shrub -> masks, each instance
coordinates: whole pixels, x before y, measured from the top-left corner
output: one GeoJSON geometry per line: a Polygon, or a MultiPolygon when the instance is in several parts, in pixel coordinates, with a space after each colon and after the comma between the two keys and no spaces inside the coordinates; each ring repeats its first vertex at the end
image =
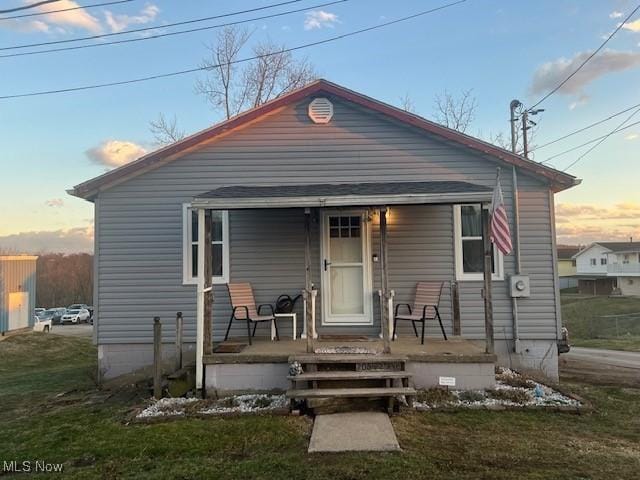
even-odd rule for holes
{"type": "Polygon", "coordinates": [[[224,398],[219,401],[219,405],[226,408],[232,408],[238,406],[238,402],[236,398],[232,396],[233,397],[228,397],[224,398]]]}
{"type": "Polygon", "coordinates": [[[265,408],[269,407],[272,403],[273,401],[271,397],[267,396],[258,396],[253,402],[253,407],[256,408],[265,408]]]}
{"type": "Polygon", "coordinates": [[[452,392],[447,389],[434,387],[426,390],[419,391],[417,395],[417,400],[421,402],[425,403],[431,406],[440,406],[445,405],[454,401],[456,397],[452,392]]]}
{"type": "Polygon", "coordinates": [[[492,389],[487,391],[489,397],[497,400],[508,401],[518,404],[523,404],[528,402],[531,398],[529,394],[525,390],[517,389],[492,389]]]}
{"type": "Polygon", "coordinates": [[[473,403],[476,402],[480,402],[484,400],[485,396],[484,392],[475,390],[467,390],[459,393],[458,395],[458,399],[463,402],[473,403]]]}
{"type": "Polygon", "coordinates": [[[500,375],[496,378],[505,384],[513,387],[522,388],[534,388],[535,386],[534,382],[526,377],[519,375],[500,375]]]}

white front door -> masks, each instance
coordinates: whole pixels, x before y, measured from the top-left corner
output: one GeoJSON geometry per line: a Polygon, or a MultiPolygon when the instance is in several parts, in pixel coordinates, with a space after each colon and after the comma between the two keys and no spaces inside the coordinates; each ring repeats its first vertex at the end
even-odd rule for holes
{"type": "Polygon", "coordinates": [[[366,211],[358,210],[324,212],[322,219],[322,273],[323,325],[361,325],[372,324],[372,296],[369,231],[366,211]]]}

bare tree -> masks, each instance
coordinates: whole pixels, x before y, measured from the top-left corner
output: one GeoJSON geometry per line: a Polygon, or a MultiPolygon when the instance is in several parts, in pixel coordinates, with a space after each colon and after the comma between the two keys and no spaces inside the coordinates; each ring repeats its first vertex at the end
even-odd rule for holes
{"type": "Polygon", "coordinates": [[[458,98],[445,90],[443,94],[436,94],[434,102],[434,119],[439,123],[447,127],[464,133],[469,127],[475,118],[477,103],[475,96],[473,96],[471,89],[462,92],[458,98]]]}
{"type": "MultiPolygon", "coordinates": [[[[506,133],[502,132],[494,133],[490,131],[486,141],[509,151],[512,151],[511,132],[506,133]]],[[[524,155],[524,148],[522,130],[522,122],[520,116],[516,121],[515,135],[516,151],[518,155],[524,155]]],[[[531,150],[535,150],[534,138],[535,138],[537,131],[537,125],[530,125],[527,134],[527,140],[530,159],[534,159],[535,153],[531,150]]],[[[482,132],[478,132],[478,137],[483,138],[482,132]]]]}
{"type": "Polygon", "coordinates": [[[255,59],[237,64],[242,59],[240,55],[253,34],[244,28],[226,27],[218,34],[216,42],[209,47],[209,54],[200,65],[206,70],[207,76],[198,80],[196,84],[196,92],[203,95],[215,110],[222,111],[225,117],[229,118],[247,109],[256,107],[268,101],[306,84],[318,76],[307,59],[295,59],[285,46],[266,41],[257,44],[251,48],[255,59]]]}
{"type": "Polygon", "coordinates": [[[163,113],[160,113],[157,119],[149,122],[149,127],[157,143],[161,145],[167,145],[179,141],[185,137],[185,132],[179,129],[177,125],[177,120],[175,114],[171,119],[167,119],[163,113]]]}
{"type": "Polygon", "coordinates": [[[400,98],[400,107],[407,112],[415,114],[416,113],[416,109],[415,104],[413,100],[410,96],[409,93],[405,93],[405,95],[401,97],[400,98]]]}

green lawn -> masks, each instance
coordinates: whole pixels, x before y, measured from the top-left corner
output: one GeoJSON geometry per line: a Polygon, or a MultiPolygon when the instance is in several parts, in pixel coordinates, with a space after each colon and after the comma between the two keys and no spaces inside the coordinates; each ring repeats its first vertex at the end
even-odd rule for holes
{"type": "Polygon", "coordinates": [[[601,296],[562,295],[562,313],[564,325],[568,328],[570,335],[570,344],[577,346],[634,351],[640,351],[640,298],[625,297],[613,298],[601,296]]]}
{"type": "Polygon", "coordinates": [[[571,387],[591,400],[596,408],[595,413],[579,415],[544,412],[497,412],[463,411],[456,413],[418,413],[395,416],[393,420],[403,452],[390,454],[351,454],[309,455],[306,451],[311,422],[305,417],[251,416],[228,418],[186,419],[150,424],[128,424],[132,407],[141,403],[145,392],[132,388],[106,392],[96,390],[91,372],[95,366],[95,350],[86,339],[37,334],[25,334],[0,341],[0,467],[3,460],[41,459],[64,463],[64,478],[132,478],[167,479],[171,478],[262,479],[404,479],[408,478],[453,479],[545,479],[549,478],[612,479],[637,478],[640,465],[640,390],[577,385],[571,387]]]}

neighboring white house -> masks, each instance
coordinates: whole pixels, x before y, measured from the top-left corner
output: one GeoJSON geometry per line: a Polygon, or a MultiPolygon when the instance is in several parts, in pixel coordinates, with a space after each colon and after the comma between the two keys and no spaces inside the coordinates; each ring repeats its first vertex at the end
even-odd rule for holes
{"type": "Polygon", "coordinates": [[[640,242],[594,242],[573,256],[576,262],[576,275],[580,292],[602,295],[607,295],[618,289],[621,295],[640,295],[640,242]]]}

